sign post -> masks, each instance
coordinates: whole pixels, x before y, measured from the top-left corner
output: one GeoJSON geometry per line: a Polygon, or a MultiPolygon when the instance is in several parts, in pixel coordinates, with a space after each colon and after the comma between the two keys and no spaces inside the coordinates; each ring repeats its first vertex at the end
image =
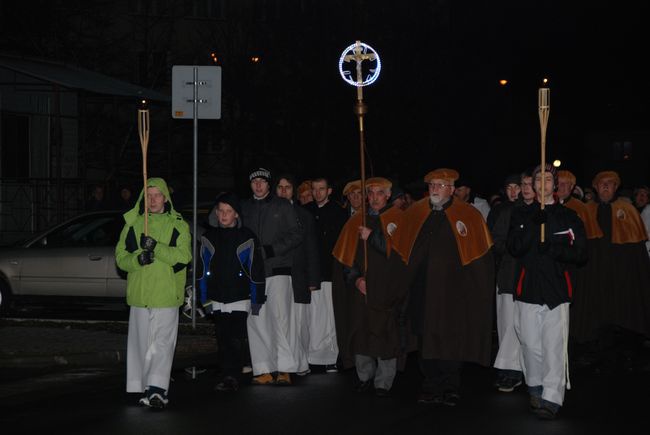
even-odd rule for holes
{"type": "MultiPolygon", "coordinates": [[[[191,300],[192,328],[196,330],[196,264],[197,242],[197,203],[198,181],[198,119],[221,119],[221,67],[215,66],[193,66],[177,65],[172,67],[172,117],[176,119],[193,119],[193,208],[192,267],[191,300]]],[[[192,366],[192,378],[196,378],[196,368],[192,366]]]]}

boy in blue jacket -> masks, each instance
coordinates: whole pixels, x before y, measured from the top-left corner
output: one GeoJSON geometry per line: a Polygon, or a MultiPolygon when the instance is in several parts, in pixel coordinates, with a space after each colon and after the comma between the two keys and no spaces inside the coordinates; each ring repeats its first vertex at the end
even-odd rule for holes
{"type": "Polygon", "coordinates": [[[203,275],[199,282],[200,300],[205,310],[213,314],[218,345],[218,359],[221,372],[214,390],[228,392],[238,391],[244,356],[250,351],[247,347],[247,321],[248,313],[258,316],[261,305],[265,300],[265,282],[264,265],[260,251],[261,247],[252,231],[242,225],[240,201],[234,193],[223,193],[217,197],[216,204],[209,217],[210,227],[201,238],[201,254],[203,266],[203,275]]]}

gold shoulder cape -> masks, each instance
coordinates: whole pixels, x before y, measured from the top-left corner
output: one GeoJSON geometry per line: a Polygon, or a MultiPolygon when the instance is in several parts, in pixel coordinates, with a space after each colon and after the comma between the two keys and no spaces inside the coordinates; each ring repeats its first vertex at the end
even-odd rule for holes
{"type": "MultiPolygon", "coordinates": [[[[444,210],[454,234],[459,255],[463,266],[485,255],[493,244],[492,239],[486,224],[480,212],[470,205],[460,201],[452,199],[452,204],[444,210]]],[[[404,261],[408,264],[413,246],[418,235],[431,210],[428,196],[418,201],[407,209],[402,219],[402,225],[398,228],[393,237],[393,247],[400,255],[404,261]]]]}
{"type": "MultiPolygon", "coordinates": [[[[639,214],[632,204],[630,204],[623,200],[619,199],[611,203],[612,217],[612,228],[611,230],[612,238],[611,242],[615,244],[635,243],[647,240],[647,236],[644,224],[642,222],[639,214]]],[[[603,237],[603,233],[597,222],[597,215],[598,203],[594,202],[588,202],[586,208],[588,213],[595,223],[596,227],[596,233],[595,238],[599,238],[603,237]]]]}
{"type": "MultiPolygon", "coordinates": [[[[358,227],[362,225],[361,213],[357,213],[348,220],[342,229],[336,244],[331,254],[341,263],[349,267],[353,265],[360,238],[359,237],[358,227]]],[[[393,243],[391,237],[391,232],[401,226],[401,219],[403,212],[399,209],[395,207],[391,207],[380,215],[381,228],[386,240],[387,257],[390,257],[391,250],[393,249],[393,243]]]]}
{"type": "Polygon", "coordinates": [[[565,202],[564,205],[568,208],[574,210],[582,221],[584,225],[587,239],[601,238],[603,234],[598,225],[595,214],[592,214],[588,212],[586,204],[578,199],[570,197],[570,200],[565,202]]]}

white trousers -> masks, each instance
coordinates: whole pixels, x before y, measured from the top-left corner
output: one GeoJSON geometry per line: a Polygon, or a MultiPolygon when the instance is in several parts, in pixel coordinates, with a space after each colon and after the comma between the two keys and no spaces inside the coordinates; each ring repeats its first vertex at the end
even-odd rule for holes
{"type": "Polygon", "coordinates": [[[290,276],[281,275],[266,278],[266,291],[267,299],[257,316],[252,315],[248,317],[247,325],[253,372],[255,376],[265,373],[278,372],[286,372],[290,373],[304,371],[309,368],[307,357],[307,339],[306,326],[300,323],[306,318],[307,304],[297,304],[293,302],[293,293],[290,276]]]}
{"type": "Polygon", "coordinates": [[[499,346],[498,352],[493,366],[498,369],[521,371],[520,352],[521,346],[514,327],[515,300],[512,294],[499,294],[497,287],[496,304],[496,316],[499,346]]]}
{"type": "Polygon", "coordinates": [[[128,330],[127,357],[127,379],[126,388],[128,393],[142,393],[149,386],[155,386],[168,391],[170,378],[178,331],[179,307],[167,308],[143,308],[131,306],[130,311],[128,330]]]}
{"type": "Polygon", "coordinates": [[[568,370],[568,350],[569,303],[564,303],[551,310],[545,305],[530,304],[518,301],[515,304],[515,329],[521,342],[521,358],[524,377],[528,386],[543,386],[542,398],[562,406],[565,391],[565,387],[570,389],[568,370]]]}
{"type": "Polygon", "coordinates": [[[359,380],[365,382],[374,379],[373,381],[375,388],[382,388],[388,390],[392,388],[393,383],[397,370],[397,358],[385,359],[358,354],[355,354],[355,366],[359,380]]]}
{"type": "Polygon", "coordinates": [[[321,365],[325,365],[336,364],[339,351],[337,341],[334,314],[333,310],[332,287],[332,282],[326,281],[321,283],[321,289],[316,291],[311,292],[311,302],[309,305],[310,314],[309,333],[310,334],[308,359],[310,364],[321,365]]]}

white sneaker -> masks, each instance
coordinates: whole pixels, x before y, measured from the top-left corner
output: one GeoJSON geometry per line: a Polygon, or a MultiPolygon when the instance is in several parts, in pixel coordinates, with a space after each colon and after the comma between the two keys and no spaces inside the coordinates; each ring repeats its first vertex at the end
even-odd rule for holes
{"type": "Polygon", "coordinates": [[[241,370],[242,374],[247,374],[252,372],[252,367],[248,365],[244,365],[241,370]]]}
{"type": "Polygon", "coordinates": [[[309,368],[303,371],[296,372],[296,375],[299,376],[305,376],[311,373],[311,371],[309,368]]]}

